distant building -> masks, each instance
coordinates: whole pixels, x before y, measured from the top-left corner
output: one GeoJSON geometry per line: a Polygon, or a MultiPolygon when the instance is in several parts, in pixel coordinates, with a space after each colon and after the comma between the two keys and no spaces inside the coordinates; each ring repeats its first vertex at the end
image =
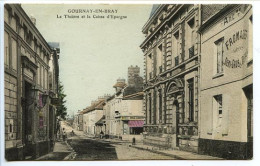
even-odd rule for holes
{"type": "Polygon", "coordinates": [[[96,101],[92,101],[91,106],[87,107],[87,108],[80,112],[83,116],[83,131],[88,135],[94,136],[98,136],[100,133],[102,129],[99,124],[95,124],[97,123],[101,123],[100,121],[103,115],[103,105],[105,101],[105,96],[101,97],[99,97],[96,101]]]}
{"type": "Polygon", "coordinates": [[[58,123],[56,115],[57,111],[57,107],[60,103],[58,96],[59,86],[59,66],[58,59],[59,61],[60,52],[59,43],[56,44],[55,47],[54,47],[48,43],[52,50],[52,53],[50,54],[49,65],[48,81],[49,83],[48,88],[49,86],[49,97],[50,101],[49,106],[49,131],[50,145],[54,146],[56,135],[58,131],[58,127],[57,123],[58,123]]]}
{"type": "Polygon", "coordinates": [[[75,115],[74,116],[73,128],[79,131],[83,131],[83,115],[80,110],[79,110],[77,114],[75,115]]]}
{"type": "Polygon", "coordinates": [[[5,158],[8,160],[31,160],[43,155],[51,151],[53,147],[55,139],[54,131],[55,125],[55,105],[52,101],[57,95],[57,88],[55,89],[49,87],[50,85],[57,86],[58,76],[58,59],[54,50],[53,51],[35,26],[36,22],[35,18],[30,19],[19,4],[5,4],[4,9],[4,56],[5,78],[5,158]],[[49,76],[50,72],[55,72],[55,78],[50,83],[49,76]],[[51,70],[49,65],[51,56],[53,61],[55,61],[51,70]]]}
{"type": "Polygon", "coordinates": [[[104,107],[105,129],[105,135],[111,138],[119,138],[125,140],[131,140],[134,136],[138,140],[142,140],[142,135],[140,135],[143,131],[144,117],[144,113],[142,109],[143,105],[143,94],[142,90],[143,80],[140,76],[140,68],[136,66],[137,67],[132,66],[128,68],[128,84],[122,81],[122,79],[117,80],[116,86],[114,86],[116,90],[115,94],[106,100],[104,107]]]}

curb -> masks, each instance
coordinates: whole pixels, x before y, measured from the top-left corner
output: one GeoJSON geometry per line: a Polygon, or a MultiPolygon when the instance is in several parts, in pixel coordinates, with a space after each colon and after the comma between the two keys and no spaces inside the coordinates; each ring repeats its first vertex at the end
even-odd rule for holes
{"type": "Polygon", "coordinates": [[[76,152],[71,152],[70,154],[66,156],[63,160],[73,160],[76,156],[77,155],[76,152]]]}
{"type": "Polygon", "coordinates": [[[143,150],[158,154],[171,157],[175,158],[179,160],[188,160],[184,158],[177,155],[170,154],[166,153],[153,150],[149,149],[147,149],[140,147],[130,145],[129,147],[135,148],[141,150],[143,150]]]}
{"type": "Polygon", "coordinates": [[[63,159],[64,160],[73,160],[76,156],[77,155],[73,148],[68,144],[67,139],[66,142],[65,140],[66,144],[68,147],[72,152],[63,159]]]}

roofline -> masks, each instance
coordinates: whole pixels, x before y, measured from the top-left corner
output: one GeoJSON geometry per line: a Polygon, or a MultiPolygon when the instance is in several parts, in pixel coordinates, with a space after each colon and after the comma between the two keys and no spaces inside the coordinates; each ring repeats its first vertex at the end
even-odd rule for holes
{"type": "Polygon", "coordinates": [[[158,4],[160,5],[155,11],[151,17],[149,17],[149,18],[145,24],[142,29],[143,34],[145,30],[151,25],[152,21],[153,19],[154,21],[154,18],[158,16],[158,15],[165,5],[166,4],[158,4]]]}
{"type": "Polygon", "coordinates": [[[144,92],[142,91],[140,92],[139,92],[125,96],[124,95],[123,99],[132,97],[143,96],[144,94],[144,92]]]}
{"type": "MultiPolygon", "coordinates": [[[[52,51],[51,47],[50,47],[45,39],[37,28],[33,23],[27,14],[21,6],[21,4],[13,4],[13,5],[17,10],[19,13],[21,10],[21,13],[20,13],[23,18],[24,15],[24,20],[28,22],[28,27],[29,25],[32,29],[33,30],[35,31],[35,35],[38,36],[39,39],[43,41],[42,43],[45,45],[46,49],[49,49],[49,52],[52,53],[52,51]]],[[[4,4],[7,5],[11,5],[9,4],[4,4]]]]}
{"type": "Polygon", "coordinates": [[[173,18],[178,11],[179,13],[180,8],[181,10],[182,8],[185,4],[176,4],[177,11],[176,9],[175,11],[174,9],[173,14],[168,15],[170,16],[164,20],[160,25],[161,26],[157,26],[155,30],[149,35],[145,38],[145,40],[141,43],[139,47],[142,48],[143,48],[148,41],[160,30],[163,25],[164,25],[172,19],[172,16],[173,18]]]}
{"type": "Polygon", "coordinates": [[[202,33],[205,29],[211,25],[211,23],[212,23],[220,18],[220,16],[224,15],[222,14],[228,11],[230,10],[228,9],[234,8],[240,5],[241,4],[231,4],[229,5],[228,5],[223,8],[215,14],[213,15],[203,23],[202,24],[198,30],[198,33],[202,33]]]}

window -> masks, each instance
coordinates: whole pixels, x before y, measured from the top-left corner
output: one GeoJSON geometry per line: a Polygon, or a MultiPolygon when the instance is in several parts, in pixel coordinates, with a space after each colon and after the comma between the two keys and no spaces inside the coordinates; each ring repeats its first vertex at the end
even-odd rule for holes
{"type": "Polygon", "coordinates": [[[43,81],[44,83],[43,77],[44,79],[44,73],[43,75],[44,69],[42,65],[41,68],[41,87],[43,87],[43,81]]]}
{"type": "Polygon", "coordinates": [[[187,31],[186,38],[189,40],[186,40],[187,50],[189,57],[190,58],[194,56],[194,44],[196,36],[195,27],[194,29],[195,25],[195,18],[190,19],[187,23],[187,31]]]}
{"type": "MultiPolygon", "coordinates": [[[[40,65],[37,70],[37,82],[39,86],[40,84],[40,65]]],[[[38,63],[38,65],[39,65],[39,64],[38,63]]]]}
{"type": "Polygon", "coordinates": [[[159,106],[159,123],[162,123],[162,103],[163,105],[162,100],[162,92],[163,91],[159,90],[159,104],[158,102],[159,106]]]}
{"type": "Polygon", "coordinates": [[[188,100],[189,99],[188,103],[189,113],[189,121],[192,122],[194,121],[194,79],[192,78],[193,79],[189,79],[188,82],[188,98],[189,96],[188,100]]]}
{"type": "Polygon", "coordinates": [[[153,98],[154,96],[153,101],[154,106],[153,109],[153,124],[156,124],[157,116],[157,110],[156,105],[157,107],[157,101],[156,103],[157,99],[157,95],[156,91],[154,91],[154,95],[153,98]]]}
{"type": "Polygon", "coordinates": [[[179,31],[175,32],[177,33],[174,33],[173,37],[172,50],[172,56],[173,58],[172,57],[173,64],[171,65],[176,66],[179,64],[179,31]]]}
{"type": "Polygon", "coordinates": [[[9,57],[10,59],[9,50],[9,35],[5,30],[4,37],[4,64],[8,66],[9,66],[9,57]]]}
{"type": "MultiPolygon", "coordinates": [[[[223,115],[224,113],[222,107],[222,95],[217,95],[212,98],[214,98],[213,101],[213,111],[214,111],[213,115],[215,115],[214,118],[215,116],[214,120],[215,118],[215,127],[213,128],[217,129],[217,130],[219,133],[221,129],[222,135],[224,131],[223,132],[224,123],[222,126],[223,121],[222,123],[223,119],[223,115]]],[[[227,135],[227,130],[225,132],[227,135]]],[[[226,127],[227,127],[228,124],[226,124],[226,127]]]]}
{"type": "Polygon", "coordinates": [[[163,54],[162,49],[162,45],[159,45],[157,49],[157,74],[163,73],[162,72],[162,67],[163,57],[162,52],[163,54]]]}
{"type": "Polygon", "coordinates": [[[45,89],[49,88],[48,87],[48,71],[49,70],[45,69],[45,76],[44,74],[45,80],[45,89]]]}
{"type": "Polygon", "coordinates": [[[218,95],[213,97],[215,98],[217,104],[217,108],[218,116],[221,117],[222,117],[223,113],[222,106],[222,95],[218,95]]]}
{"type": "Polygon", "coordinates": [[[253,24],[252,15],[249,19],[248,34],[248,62],[252,61],[253,59],[253,46],[252,48],[253,44],[253,29],[252,22],[253,24]]]}
{"type": "Polygon", "coordinates": [[[147,68],[146,72],[147,70],[147,76],[148,80],[152,78],[152,56],[150,53],[147,57],[147,63],[146,61],[147,68]]]}
{"type": "Polygon", "coordinates": [[[221,38],[215,42],[216,58],[216,74],[223,73],[223,49],[224,37],[221,38]]]}
{"type": "Polygon", "coordinates": [[[17,56],[18,58],[17,51],[17,41],[16,40],[12,38],[12,70],[13,68],[16,72],[17,68],[17,56]]]}
{"type": "Polygon", "coordinates": [[[149,124],[151,124],[152,114],[150,113],[152,113],[151,109],[152,105],[151,99],[151,95],[149,95],[149,124]]]}

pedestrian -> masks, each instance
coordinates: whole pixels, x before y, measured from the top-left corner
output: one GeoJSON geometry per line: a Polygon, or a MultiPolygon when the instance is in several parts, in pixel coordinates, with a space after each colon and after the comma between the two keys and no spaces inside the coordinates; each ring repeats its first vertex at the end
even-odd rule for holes
{"type": "Polygon", "coordinates": [[[67,140],[66,139],[66,132],[64,130],[62,134],[63,137],[63,141],[67,140]]]}
{"type": "Polygon", "coordinates": [[[100,139],[104,138],[103,137],[103,133],[104,134],[102,130],[101,129],[100,135],[100,139]]]}
{"type": "Polygon", "coordinates": [[[72,129],[71,135],[74,136],[75,134],[73,130],[72,129]]]}
{"type": "Polygon", "coordinates": [[[132,145],[135,145],[136,140],[134,136],[132,139],[132,145]]]}

